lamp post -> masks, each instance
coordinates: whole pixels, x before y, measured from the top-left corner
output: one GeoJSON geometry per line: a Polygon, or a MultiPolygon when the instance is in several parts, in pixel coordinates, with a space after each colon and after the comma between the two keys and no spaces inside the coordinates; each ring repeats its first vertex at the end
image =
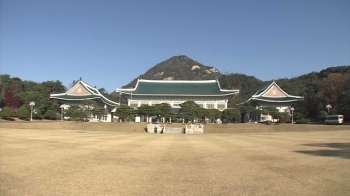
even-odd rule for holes
{"type": "Polygon", "coordinates": [[[328,105],[327,103],[326,108],[328,111],[328,115],[330,113],[330,109],[333,107],[329,104],[328,105]]]}
{"type": "Polygon", "coordinates": [[[105,110],[104,115],[104,119],[106,122],[107,118],[106,111],[107,107],[105,103],[104,108],[105,110]]]}
{"type": "Polygon", "coordinates": [[[28,104],[31,106],[31,110],[30,121],[32,121],[33,105],[34,106],[35,106],[35,102],[32,101],[28,104]]]}
{"type": "Polygon", "coordinates": [[[60,105],[61,111],[61,121],[63,121],[63,112],[65,108],[65,104],[61,104],[63,105],[60,105]]]}
{"type": "Polygon", "coordinates": [[[292,124],[294,124],[293,115],[294,107],[292,107],[290,108],[292,120],[292,124]]]}

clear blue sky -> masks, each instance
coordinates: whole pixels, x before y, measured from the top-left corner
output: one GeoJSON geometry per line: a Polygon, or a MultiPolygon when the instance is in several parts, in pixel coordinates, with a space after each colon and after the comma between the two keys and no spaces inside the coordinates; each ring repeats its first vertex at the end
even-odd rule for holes
{"type": "Polygon", "coordinates": [[[215,67],[222,73],[241,73],[265,80],[294,77],[334,66],[350,65],[350,0],[241,0],[237,1],[233,0],[92,0],[1,0],[1,29],[0,34],[1,58],[0,73],[38,82],[50,80],[60,80],[65,86],[82,77],[85,82],[98,88],[104,87],[109,93],[126,84],[158,63],[176,55],[185,55],[205,65],[215,67]]]}

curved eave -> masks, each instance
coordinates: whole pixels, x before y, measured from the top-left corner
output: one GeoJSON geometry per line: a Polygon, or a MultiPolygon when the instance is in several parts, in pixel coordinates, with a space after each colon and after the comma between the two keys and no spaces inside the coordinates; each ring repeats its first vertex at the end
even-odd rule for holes
{"type": "Polygon", "coordinates": [[[119,103],[118,103],[111,101],[103,96],[101,96],[101,99],[104,103],[114,107],[119,106],[119,103]]]}
{"type": "Polygon", "coordinates": [[[209,96],[227,96],[236,95],[239,93],[237,92],[233,92],[235,93],[221,94],[206,94],[202,95],[194,94],[137,94],[123,93],[123,95],[134,96],[191,96],[189,97],[194,96],[204,96],[202,97],[209,96]]]}
{"type": "Polygon", "coordinates": [[[293,102],[305,100],[303,98],[301,99],[292,99],[288,100],[284,99],[276,99],[272,100],[266,99],[255,98],[251,98],[250,100],[257,101],[272,102],[293,102]]]}
{"type": "Polygon", "coordinates": [[[92,100],[97,99],[101,99],[102,102],[106,104],[114,107],[119,105],[118,103],[108,100],[108,99],[101,95],[91,95],[83,97],[83,96],[72,96],[67,97],[67,95],[62,95],[60,96],[50,96],[50,98],[55,99],[64,100],[75,101],[92,100]]]}
{"type": "Polygon", "coordinates": [[[74,98],[70,98],[56,97],[49,97],[53,99],[67,100],[74,101],[74,100],[78,100],[81,101],[79,100],[93,99],[98,99],[101,97],[97,97],[83,98],[78,98],[80,97],[74,98]]]}
{"type": "Polygon", "coordinates": [[[304,99],[304,97],[298,96],[291,96],[293,95],[283,96],[278,97],[276,96],[254,96],[253,94],[252,98],[257,99],[262,99],[266,98],[273,99],[290,98],[299,99],[304,99]]]}

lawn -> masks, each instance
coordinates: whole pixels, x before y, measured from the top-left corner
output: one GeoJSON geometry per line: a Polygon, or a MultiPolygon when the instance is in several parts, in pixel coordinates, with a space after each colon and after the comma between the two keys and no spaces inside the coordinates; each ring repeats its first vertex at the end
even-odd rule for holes
{"type": "MultiPolygon", "coordinates": [[[[87,123],[83,124],[45,123],[34,128],[28,123],[14,127],[7,123],[1,123],[0,134],[0,195],[347,195],[350,191],[350,130],[345,126],[329,126],[318,130],[314,127],[288,128],[295,125],[286,126],[287,131],[277,131],[285,125],[261,125],[262,129],[255,131],[250,127],[228,125],[225,129],[230,130],[225,132],[197,135],[165,135],[145,133],[142,126],[123,123],[130,129],[104,128],[97,129],[98,125],[112,128],[116,123],[87,123]],[[88,124],[89,128],[81,129],[88,124]]],[[[208,131],[213,129],[206,127],[208,131]]]]}

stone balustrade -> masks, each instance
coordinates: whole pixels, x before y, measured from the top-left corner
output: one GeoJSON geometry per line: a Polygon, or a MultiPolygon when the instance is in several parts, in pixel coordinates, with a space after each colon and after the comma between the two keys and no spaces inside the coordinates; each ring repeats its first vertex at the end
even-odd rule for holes
{"type": "Polygon", "coordinates": [[[190,125],[185,125],[185,127],[166,127],[166,125],[164,123],[163,125],[159,124],[147,124],[147,133],[167,134],[203,134],[204,132],[204,125],[201,124],[197,125],[192,124],[190,125]]]}

